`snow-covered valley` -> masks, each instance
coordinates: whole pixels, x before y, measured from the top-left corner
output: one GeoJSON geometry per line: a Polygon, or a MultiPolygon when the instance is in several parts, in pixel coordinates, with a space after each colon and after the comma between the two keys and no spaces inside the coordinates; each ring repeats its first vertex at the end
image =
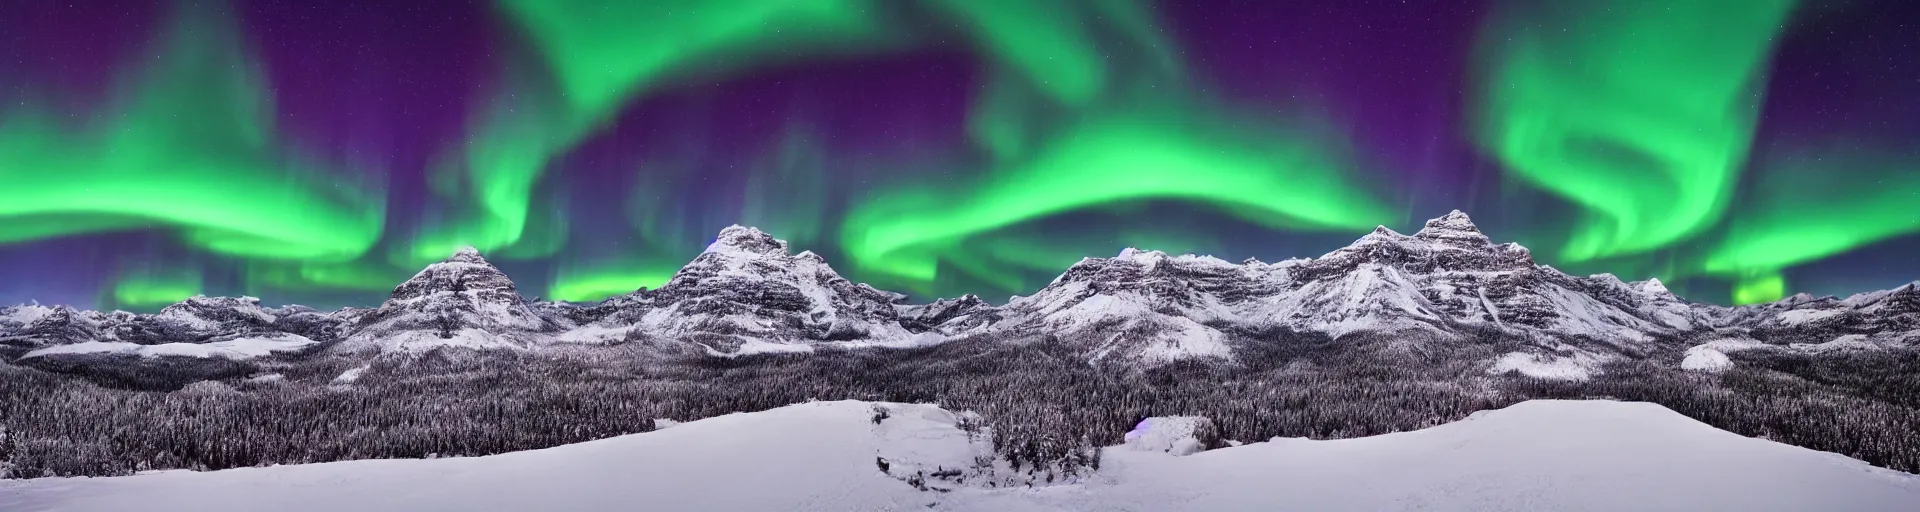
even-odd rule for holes
{"type": "Polygon", "coordinates": [[[1920,501],[1920,476],[1874,468],[1853,459],[1726,433],[1649,403],[1542,400],[1522,403],[1425,430],[1343,440],[1276,439],[1182,457],[1123,445],[1104,449],[1104,470],[1072,483],[997,488],[976,484],[922,491],[903,481],[903,475],[971,464],[972,442],[955,423],[959,416],[931,406],[891,404],[888,418],[873,423],[873,403],[853,401],[817,402],[682,423],[662,430],[546,449],[470,458],[355,461],[200,472],[172,471],[124,477],[0,480],[0,509],[17,512],[160,511],[463,511],[486,510],[831,511],[906,510],[1036,511],[1435,510],[1486,511],[1592,510],[1911,511],[1920,501]]]}

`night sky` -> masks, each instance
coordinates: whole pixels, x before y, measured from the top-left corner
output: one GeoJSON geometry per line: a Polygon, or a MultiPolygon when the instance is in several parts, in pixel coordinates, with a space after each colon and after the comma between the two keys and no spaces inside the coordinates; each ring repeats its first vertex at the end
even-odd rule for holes
{"type": "Polygon", "coordinates": [[[1126,246],[1272,261],[1323,254],[1383,225],[1406,233],[1453,208],[1468,212],[1495,241],[1518,241],[1562,271],[1661,279],[1687,299],[1726,304],[1887,288],[1920,278],[1920,2],[1743,0],[1369,1],[876,0],[114,1],[0,0],[0,300],[148,311],[193,294],[258,296],[270,304],[373,305],[419,268],[472,244],[507,271],[528,296],[585,302],[662,283],[730,223],[752,225],[826,257],[844,276],[923,299],[975,292],[995,302],[1039,288],[1082,256],[1110,256],[1126,246]]]}

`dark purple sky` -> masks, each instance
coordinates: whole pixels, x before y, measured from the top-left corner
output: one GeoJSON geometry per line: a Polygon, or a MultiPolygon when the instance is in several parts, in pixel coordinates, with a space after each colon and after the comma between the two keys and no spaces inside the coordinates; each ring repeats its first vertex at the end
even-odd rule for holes
{"type": "MultiPolygon", "coordinates": [[[[797,59],[697,78],[634,97],[549,163],[537,207],[565,214],[568,243],[556,254],[502,261],[529,295],[539,295],[577,255],[624,255],[657,265],[691,257],[717,228],[740,220],[755,196],[740,192],[778,156],[781,143],[803,133],[812,163],[780,180],[794,193],[822,194],[817,230],[787,236],[824,255],[857,281],[866,277],[835,242],[841,213],[875,186],[910,174],[927,180],[966,179],[988,168],[965,126],[991,70],[991,57],[965,44],[929,44],[850,57],[797,59]],[[649,212],[672,212],[675,238],[646,240],[631,217],[637,195],[662,203],[649,212]],[[655,195],[634,193],[647,180],[655,195]]],[[[1575,211],[1566,201],[1507,178],[1509,172],[1470,141],[1476,41],[1498,3],[1475,1],[1352,0],[1250,1],[1157,1],[1158,26],[1188,71],[1179,85],[1189,93],[1247,116],[1314,116],[1347,141],[1371,189],[1405,216],[1389,227],[1403,230],[1455,208],[1468,211],[1493,238],[1551,247],[1575,211]]],[[[386,260],[428,219],[451,215],[431,193],[435,164],[474,139],[482,123],[477,113],[507,87],[509,75],[537,73],[538,52],[517,22],[490,2],[337,0],[322,2],[236,1],[219,9],[243,34],[238,43],[262,70],[278,141],[289,154],[310,155],[371,179],[386,199],[383,241],[360,261],[403,276],[412,271],[386,260]]],[[[1802,2],[1773,52],[1753,154],[1807,140],[1830,140],[1841,149],[1920,146],[1920,1],[1802,2]]],[[[28,105],[79,119],[104,118],[153,54],[176,2],[0,0],[0,124],[28,105]]],[[[163,221],[147,230],[75,233],[0,243],[0,302],[38,301],[141,308],[111,294],[133,262],[154,260],[195,269],[204,293],[268,293],[267,302],[372,303],[385,293],[377,289],[259,286],[245,271],[259,261],[197,249],[163,221]]],[[[1170,222],[1202,227],[1211,246],[1169,248],[1272,260],[1320,254],[1365,233],[1273,231],[1220,213],[1204,204],[1156,201],[1146,205],[1073,212],[1030,221],[1048,230],[1115,231],[1170,222]]],[[[1910,232],[1786,270],[1792,290],[1838,295],[1920,279],[1920,238],[1910,232]]],[[[1728,280],[1717,276],[1669,275],[1679,292],[1702,301],[1726,302],[1728,280]]],[[[1642,262],[1565,265],[1575,271],[1615,271],[1630,279],[1650,278],[1642,262]]],[[[1024,293],[964,279],[940,283],[939,292],[1024,293]]],[[[908,32],[946,30],[928,15],[901,15],[908,32]]],[[[1670,259],[1711,241],[1710,234],[1647,257],[1670,259]]],[[[1115,236],[1076,249],[1097,257],[1118,250],[1115,236]]],[[[1017,277],[1029,288],[1046,283],[1048,271],[1017,277]]],[[[30,164],[0,160],[0,176],[30,164]]],[[[8,218],[0,207],[0,222],[37,222],[45,217],[8,218]]]]}

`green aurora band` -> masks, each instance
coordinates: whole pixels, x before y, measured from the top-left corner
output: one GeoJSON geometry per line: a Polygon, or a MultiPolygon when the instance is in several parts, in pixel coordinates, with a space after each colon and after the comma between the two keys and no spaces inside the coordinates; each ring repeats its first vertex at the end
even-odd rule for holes
{"type": "Polygon", "coordinates": [[[202,9],[184,8],[160,38],[160,53],[141,61],[149,66],[130,80],[138,87],[122,87],[110,113],[80,127],[61,123],[58,116],[24,108],[0,112],[0,183],[0,241],[19,241],[97,231],[169,226],[179,230],[187,242],[211,252],[249,258],[338,261],[355,258],[379,242],[384,222],[384,197],[364,193],[344,182],[320,180],[328,173],[276,149],[284,143],[273,138],[269,101],[231,23],[202,9]]]}
{"type": "Polygon", "coordinates": [[[1748,151],[1771,49],[1794,3],[1789,0],[1720,1],[1716,0],[1567,0],[1550,2],[1512,2],[1513,10],[1483,31],[1480,144],[1503,161],[1514,177],[1559,195],[1585,208],[1589,214],[1575,229],[1561,256],[1571,262],[1648,251],[1676,243],[1716,225],[1728,204],[1748,151]]]}
{"type": "Polygon", "coordinates": [[[1779,271],[1794,265],[1814,261],[1893,237],[1920,232],[1920,163],[1920,155],[1852,150],[1824,150],[1782,158],[1758,167],[1759,179],[1751,195],[1743,198],[1737,214],[1730,219],[1725,237],[1704,257],[1703,272],[1738,278],[1734,300],[1742,304],[1778,300],[1786,289],[1779,271]],[[1848,179],[1835,179],[1834,170],[1845,169],[1848,179]]]}
{"type": "Polygon", "coordinates": [[[815,242],[823,233],[826,220],[825,202],[830,193],[827,167],[827,150],[820,145],[810,129],[796,125],[787,129],[784,136],[759,166],[750,171],[742,195],[742,204],[737,218],[739,223],[774,233],[793,244],[803,246],[815,242]]]}
{"type": "Polygon", "coordinates": [[[976,44],[1064,104],[1084,105],[1105,88],[1104,53],[1087,38],[1088,28],[1113,23],[1116,32],[1155,37],[1150,15],[1141,2],[1090,0],[1056,3],[931,1],[924,4],[884,3],[865,0],[675,0],[652,2],[597,0],[499,0],[500,9],[523,29],[552,73],[552,83],[518,78],[481,111],[482,125],[453,166],[465,169],[466,183],[452,188],[468,194],[478,210],[463,223],[452,223],[423,234],[410,255],[414,262],[432,261],[465,244],[488,250],[518,244],[525,231],[530,197],[550,161],[582,141],[644,90],[798,59],[893,52],[929,44],[928,35],[906,33],[883,18],[926,6],[928,15],[952,18],[976,44]]]}
{"type": "Polygon", "coordinates": [[[1785,295],[1786,285],[1785,278],[1781,273],[1760,273],[1743,276],[1741,280],[1737,282],[1732,291],[1732,299],[1735,304],[1754,304],[1779,300],[1785,295]]]}
{"type": "MultiPolygon", "coordinates": [[[[475,147],[498,155],[468,153],[469,169],[501,237],[469,236],[453,243],[511,244],[518,235],[516,215],[525,210],[522,198],[549,159],[575,143],[644,88],[693,76],[688,63],[722,61],[736,67],[774,63],[803,54],[816,58],[837,53],[881,53],[928,45],[927,35],[899,33],[884,15],[924,7],[927,15],[951,20],[973,47],[998,64],[988,80],[989,101],[971,117],[977,139],[991,152],[1009,160],[1020,157],[1027,141],[1049,135],[1028,125],[1060,125],[1054,119],[1032,119],[1031,112],[1082,112],[1114,98],[1114,81],[1135,75],[1168,76],[1177,67],[1147,5],[1141,2],[1101,0],[1066,2],[980,2],[937,0],[914,5],[847,0],[637,3],[505,1],[501,7],[525,28],[556,76],[552,94],[518,94],[519,105],[545,105],[520,115],[558,122],[561,128],[544,134],[485,135],[475,147]],[[588,7],[601,14],[592,18],[572,15],[588,7]],[[768,48],[785,49],[779,54],[760,54],[768,48]]],[[[1001,219],[976,215],[964,228],[971,234],[1103,202],[1161,197],[1200,200],[1233,195],[1223,188],[1242,184],[1226,178],[1210,183],[1224,189],[1206,193],[1193,186],[1160,194],[1150,190],[1155,174],[1163,179],[1201,163],[1192,160],[1212,150],[1191,137],[1149,152],[1162,157],[1163,170],[1129,165],[1132,184],[1050,204],[986,189],[967,193],[1024,202],[1023,210],[1001,219]]],[[[782,193],[805,192],[769,185],[800,183],[819,166],[817,148],[791,132],[772,168],[754,174],[745,193],[749,203],[739,217],[804,245],[820,230],[822,206],[812,199],[766,201],[782,193]]],[[[1104,173],[1098,168],[1114,160],[1079,167],[1059,160],[1098,151],[1097,145],[1160,136],[1127,119],[1086,122],[1045,154],[1010,172],[1034,186],[1055,187],[1104,173]]],[[[921,290],[935,277],[927,262],[898,245],[923,245],[934,240],[887,239],[896,247],[858,248],[842,239],[859,266],[913,279],[921,290]]],[[[660,275],[656,271],[562,272],[555,279],[556,297],[588,297],[573,290],[629,290],[660,275]]],[[[648,243],[665,243],[677,218],[663,218],[660,202],[637,198],[633,222],[648,243]]],[[[887,226],[848,221],[844,232],[912,229],[897,223],[887,226]]],[[[415,255],[423,261],[444,255],[444,243],[415,255]]],[[[534,123],[490,123],[504,134],[534,123]]],[[[918,191],[880,191],[882,198],[913,197],[918,191]]],[[[706,67],[698,75],[703,78],[735,70],[706,67]]],[[[925,222],[926,211],[907,219],[888,219],[909,224],[925,222]]],[[[656,199],[661,194],[642,182],[641,193],[656,199]]],[[[1222,162],[1254,157],[1243,155],[1213,159],[1222,162]]],[[[948,231],[937,238],[950,239],[961,233],[948,231]]],[[[1208,174],[1225,178],[1230,170],[1208,174]]],[[[1258,202],[1243,195],[1240,203],[1258,202]]]]}
{"type": "Polygon", "coordinates": [[[548,163],[592,133],[638,93],[699,69],[702,75],[720,72],[715,63],[731,63],[738,67],[830,51],[830,43],[871,43],[881,29],[870,2],[851,0],[671,0],[652,2],[601,0],[499,0],[499,8],[522,27],[552,73],[553,83],[518,78],[480,111],[483,122],[476,139],[468,143],[455,165],[466,170],[464,190],[478,210],[423,235],[411,252],[414,262],[433,261],[464,245],[490,250],[518,244],[526,230],[531,198],[548,163]]]}
{"type": "Polygon", "coordinates": [[[191,297],[202,294],[202,276],[196,271],[173,271],[171,272],[141,272],[123,276],[112,289],[111,303],[119,307],[142,309],[155,309],[176,303],[191,297]]]}
{"type": "MultiPolygon", "coordinates": [[[[420,268],[470,244],[504,261],[556,258],[544,294],[553,300],[590,301],[661,285],[697,251],[717,220],[757,226],[804,249],[826,250],[860,281],[935,296],[982,288],[1023,293],[1083,257],[1107,255],[1123,246],[1203,253],[1222,248],[1204,232],[1168,228],[1227,217],[1276,230],[1346,232],[1393,224],[1405,214],[1381,202],[1401,191],[1374,184],[1337,123],[1307,115],[1239,114],[1190,77],[1149,3],[1123,0],[1064,0],[1056,2],[823,0],[495,0],[521,40],[501,58],[501,82],[474,109],[468,138],[434,158],[428,186],[440,203],[425,205],[419,231],[386,233],[386,198],[355,178],[381,177],[305,157],[274,129],[272,98],[230,15],[187,1],[155,39],[155,52],[130,64],[100,112],[72,115],[25,101],[0,108],[0,244],[108,231],[167,230],[194,248],[240,261],[239,278],[250,295],[309,290],[385,291],[420,268]],[[572,232],[565,187],[541,180],[552,165],[648,94],[795,62],[892,54],[932,48],[971,50],[985,63],[966,120],[967,148],[909,161],[837,156],[805,119],[792,121],[782,137],[753,151],[736,199],[702,205],[682,200],[710,167],[698,148],[640,148],[639,179],[623,207],[631,237],[572,232]],[[1047,222],[1110,214],[1123,228],[1062,232],[1047,222]],[[1141,207],[1169,205],[1193,218],[1135,226],[1141,207]],[[849,169],[882,177],[851,192],[832,188],[830,179],[849,169]]],[[[1919,231],[1920,155],[1839,144],[1783,157],[1750,149],[1774,46],[1797,4],[1793,0],[1508,1],[1481,31],[1472,101],[1474,144],[1503,164],[1516,189],[1542,189],[1579,208],[1578,224],[1543,245],[1565,244],[1542,262],[1631,276],[1730,282],[1735,303],[1774,301],[1787,293],[1791,267],[1919,231]]],[[[120,274],[100,300],[136,309],[161,306],[221,285],[204,261],[120,274]]]]}
{"type": "Polygon", "coordinates": [[[268,295],[267,290],[316,290],[389,291],[415,272],[378,262],[358,261],[340,263],[312,262],[252,261],[247,264],[244,275],[249,294],[268,295]]]}
{"type": "Polygon", "coordinates": [[[974,185],[958,189],[947,182],[904,186],[875,195],[875,200],[857,206],[846,218],[841,239],[846,253],[860,268],[915,283],[936,280],[941,257],[969,249],[966,238],[1053,215],[1114,202],[1166,199],[1211,203],[1230,213],[1267,226],[1300,229],[1367,229],[1396,216],[1346,176],[1352,167],[1319,138],[1300,133],[1263,132],[1216,119],[1188,119],[1196,109],[1172,107],[1125,116],[1095,117],[1071,128],[1026,161],[989,172],[974,185]]]}
{"type": "Polygon", "coordinates": [[[555,280],[548,289],[548,299],[575,302],[588,302],[633,292],[642,288],[656,288],[666,283],[680,268],[676,265],[659,265],[649,266],[628,263],[585,266],[563,266],[555,280]]]}

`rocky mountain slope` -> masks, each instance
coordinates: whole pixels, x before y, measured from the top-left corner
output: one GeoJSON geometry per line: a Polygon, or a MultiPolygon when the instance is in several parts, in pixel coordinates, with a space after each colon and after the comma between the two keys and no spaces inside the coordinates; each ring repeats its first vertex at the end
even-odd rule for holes
{"type": "Polygon", "coordinates": [[[1427,222],[1424,228],[1409,237],[1381,227],[1345,247],[1316,258],[1267,263],[1254,260],[1236,264],[1205,256],[1171,256],[1158,252],[1129,249],[1114,258],[1087,258],[1033,295],[1015,298],[994,312],[1001,320],[983,323],[943,323],[938,327],[963,332],[1035,332],[1052,334],[1082,344],[1093,359],[1124,359],[1161,362],[1191,357],[1233,357],[1236,333],[1284,331],[1321,334],[1336,340],[1350,336],[1388,334],[1404,339],[1470,339],[1499,333],[1537,345],[1543,351],[1590,353],[1598,357],[1632,351],[1656,339],[1693,332],[1706,326],[1713,310],[1678,299],[1657,281],[1626,283],[1609,275],[1574,277],[1534,262],[1526,249],[1514,244],[1493,244],[1465,215],[1457,211],[1427,222]]]}
{"type": "Polygon", "coordinates": [[[732,226],[721,231],[707,249],[658,289],[641,291],[586,308],[584,328],[567,339],[578,341],[645,338],[679,340],[697,344],[702,350],[719,356],[760,351],[803,351],[814,344],[898,346],[913,343],[916,337],[903,326],[895,305],[906,297],[849,281],[833,270],[820,256],[807,250],[791,255],[787,243],[751,227],[732,226]]]}
{"type": "Polygon", "coordinates": [[[460,250],[446,260],[432,264],[398,286],[381,306],[359,318],[350,335],[336,349],[349,351],[418,352],[446,346],[481,349],[524,348],[541,343],[547,335],[561,330],[561,325],[536,313],[505,273],[490,264],[471,247],[460,250]]]}
{"type": "MultiPolygon", "coordinates": [[[[152,315],[28,305],[0,308],[0,347],[15,358],[52,347],[100,342],[98,352],[163,357],[196,351],[128,349],[132,346],[217,343],[238,340],[305,340],[343,354],[417,353],[447,347],[481,350],[527,350],[562,344],[648,343],[690,354],[729,356],[766,352],[806,352],[818,347],[904,347],[974,336],[1065,344],[1094,364],[1149,366],[1197,357],[1233,361],[1251,345],[1299,335],[1328,340],[1386,340],[1416,351],[1428,343],[1469,343],[1497,338],[1517,349],[1491,362],[1491,369],[1547,376],[1586,374],[1602,362],[1619,357],[1639,357],[1704,339],[1739,338],[1758,345],[1884,347],[1920,344],[1920,287],[1913,285],[1841,299],[1800,295],[1770,304],[1730,308],[1684,301],[1655,280],[1626,282],[1610,275],[1572,276],[1536,262],[1524,246],[1494,243],[1458,211],[1429,221],[1411,236],[1380,227],[1349,245],[1316,258],[1233,263],[1210,257],[1128,249],[1114,258],[1085,258],[1035,293],[996,306],[972,295],[909,306],[903,296],[848,281],[812,252],[791,253],[787,243],[751,227],[732,226],[663,286],[588,304],[527,302],[507,275],[467,248],[400,284],[378,309],[323,312],[301,307],[265,308],[256,299],[195,297],[152,315]]],[[[55,351],[69,358],[88,350],[55,351]]]]}

